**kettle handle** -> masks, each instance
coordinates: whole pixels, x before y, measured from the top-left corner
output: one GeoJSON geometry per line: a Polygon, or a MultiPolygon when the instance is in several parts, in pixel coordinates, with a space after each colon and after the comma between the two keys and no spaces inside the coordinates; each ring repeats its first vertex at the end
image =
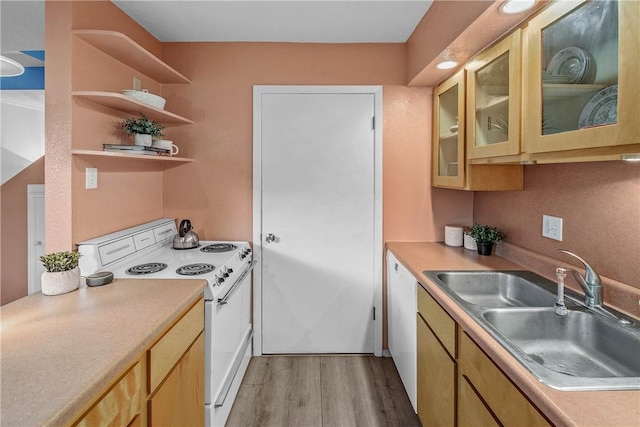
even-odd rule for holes
{"type": "Polygon", "coordinates": [[[184,237],[187,232],[191,230],[191,224],[189,219],[183,219],[180,224],[179,229],[179,233],[180,237],[184,237]]]}

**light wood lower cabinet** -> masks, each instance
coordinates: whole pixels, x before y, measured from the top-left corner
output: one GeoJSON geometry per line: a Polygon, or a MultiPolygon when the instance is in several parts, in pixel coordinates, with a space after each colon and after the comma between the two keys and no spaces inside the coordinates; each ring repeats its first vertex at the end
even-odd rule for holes
{"type": "Polygon", "coordinates": [[[466,377],[460,375],[458,383],[458,421],[457,425],[460,427],[498,427],[500,425],[490,410],[485,404],[469,382],[466,377]]]}
{"type": "Polygon", "coordinates": [[[139,361],[133,367],[129,369],[125,375],[113,385],[106,395],[99,400],[87,414],[78,421],[75,425],[84,427],[103,426],[126,426],[133,422],[135,418],[140,416],[144,394],[144,372],[139,361]]]}
{"type": "Polygon", "coordinates": [[[191,347],[180,360],[173,370],[149,401],[149,425],[164,426],[176,425],[193,426],[204,426],[204,333],[201,333],[191,347]]]}
{"type": "Polygon", "coordinates": [[[179,317],[174,324],[157,338],[152,346],[140,356],[138,360],[113,382],[101,396],[96,398],[87,411],[71,425],[96,427],[105,426],[165,426],[169,425],[204,426],[204,301],[200,299],[179,317]]]}
{"type": "Polygon", "coordinates": [[[457,426],[461,427],[474,426],[549,426],[548,421],[537,409],[474,342],[422,286],[418,286],[417,294],[418,302],[417,329],[417,404],[418,414],[423,427],[432,426],[457,426]]]}
{"type": "MultiPolygon", "coordinates": [[[[458,361],[461,375],[469,381],[502,425],[509,426],[550,426],[548,422],[520,391],[500,370],[471,339],[466,333],[461,333],[459,339],[459,349],[460,355],[458,361]]],[[[473,405],[470,410],[459,404],[458,409],[461,418],[469,419],[471,414],[465,414],[468,410],[473,412],[473,405]]]]}
{"type": "Polygon", "coordinates": [[[456,406],[456,372],[455,349],[455,323],[421,286],[418,287],[417,344],[417,412],[423,426],[455,426],[456,406]],[[442,343],[447,343],[450,348],[445,347],[442,343]]]}

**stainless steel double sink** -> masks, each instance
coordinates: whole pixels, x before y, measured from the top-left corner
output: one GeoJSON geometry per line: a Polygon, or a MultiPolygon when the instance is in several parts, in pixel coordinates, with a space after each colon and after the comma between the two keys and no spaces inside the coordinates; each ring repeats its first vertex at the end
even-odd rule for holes
{"type": "Polygon", "coordinates": [[[623,390],[640,389],[640,327],[637,321],[607,307],[607,312],[590,309],[581,303],[582,297],[570,290],[565,290],[565,298],[568,314],[563,316],[556,314],[553,307],[556,300],[556,284],[534,273],[526,271],[424,271],[425,275],[452,299],[542,383],[559,390],[623,390]]]}

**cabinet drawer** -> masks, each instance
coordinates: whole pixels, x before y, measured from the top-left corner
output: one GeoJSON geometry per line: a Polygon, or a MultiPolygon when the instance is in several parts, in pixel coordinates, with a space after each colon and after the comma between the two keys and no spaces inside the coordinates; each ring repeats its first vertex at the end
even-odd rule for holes
{"type": "Polygon", "coordinates": [[[149,380],[148,378],[149,393],[153,392],[191,344],[197,337],[203,329],[204,325],[204,300],[201,299],[148,351],[149,380]]]}
{"type": "Polygon", "coordinates": [[[458,360],[460,372],[468,378],[475,388],[503,425],[549,426],[546,420],[538,411],[483,352],[465,333],[460,333],[460,356],[458,360]]]}
{"type": "Polygon", "coordinates": [[[423,318],[452,357],[456,359],[456,323],[446,312],[428,293],[422,286],[417,286],[418,302],[418,311],[423,318]]]}
{"type": "Polygon", "coordinates": [[[89,427],[119,425],[124,426],[129,424],[140,413],[143,388],[143,370],[140,363],[136,363],[107,393],[76,425],[89,427]]]}
{"type": "Polygon", "coordinates": [[[491,412],[477,394],[468,381],[467,377],[460,375],[458,383],[458,427],[499,427],[500,425],[491,412]]]}

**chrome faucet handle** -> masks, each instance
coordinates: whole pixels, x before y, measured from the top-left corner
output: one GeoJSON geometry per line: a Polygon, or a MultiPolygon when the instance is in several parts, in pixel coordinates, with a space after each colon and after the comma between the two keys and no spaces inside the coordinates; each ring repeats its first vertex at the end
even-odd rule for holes
{"type": "Polygon", "coordinates": [[[584,279],[577,271],[570,269],[564,269],[567,271],[571,272],[574,276],[585,292],[585,299],[587,307],[602,306],[602,291],[601,278],[595,270],[589,263],[579,256],[567,250],[559,249],[559,251],[571,256],[580,261],[584,265],[585,273],[584,279]]]}
{"type": "Polygon", "coordinates": [[[585,271],[585,276],[584,278],[586,283],[592,286],[601,286],[601,278],[592,266],[586,261],[582,258],[576,254],[566,250],[559,249],[559,251],[571,256],[575,258],[583,264],[585,271]]]}

